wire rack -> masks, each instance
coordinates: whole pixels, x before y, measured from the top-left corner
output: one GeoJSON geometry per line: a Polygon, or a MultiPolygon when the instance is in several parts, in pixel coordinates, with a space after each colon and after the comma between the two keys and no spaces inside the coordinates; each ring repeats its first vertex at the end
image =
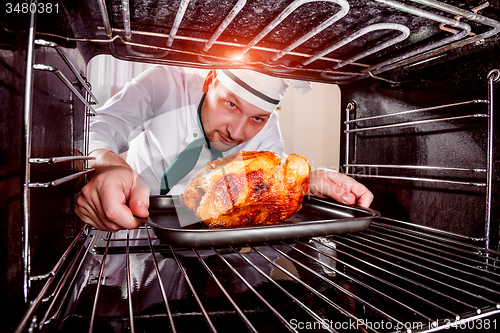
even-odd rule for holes
{"type": "Polygon", "coordinates": [[[373,222],[371,227],[360,233],[299,240],[290,243],[264,244],[236,247],[200,249],[175,248],[160,241],[148,225],[132,231],[122,231],[114,234],[92,231],[86,237],[88,245],[81,260],[76,261],[61,273],[54,274],[37,311],[44,311],[32,320],[31,329],[42,331],[100,332],[105,331],[153,332],[160,328],[171,332],[241,332],[288,332],[317,331],[340,332],[350,331],[371,332],[429,332],[452,328],[492,331],[499,326],[500,292],[499,253],[484,248],[474,239],[385,218],[373,222]],[[64,293],[58,289],[69,287],[64,293]]]}

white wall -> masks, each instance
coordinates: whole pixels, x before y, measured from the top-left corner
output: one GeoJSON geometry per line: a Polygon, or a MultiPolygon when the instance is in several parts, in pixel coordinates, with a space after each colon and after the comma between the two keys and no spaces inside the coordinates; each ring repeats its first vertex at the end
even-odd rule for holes
{"type": "Polygon", "coordinates": [[[285,142],[285,151],[288,153],[296,153],[304,156],[309,162],[312,167],[327,167],[335,170],[339,170],[340,124],[341,119],[340,114],[340,88],[336,85],[316,83],[312,83],[313,90],[304,95],[300,95],[293,89],[289,89],[286,94],[280,105],[280,124],[283,138],[285,142]]]}
{"type": "Polygon", "coordinates": [[[89,62],[87,70],[88,80],[92,86],[92,91],[100,103],[95,106],[96,109],[103,105],[106,101],[123,88],[126,83],[153,65],[144,63],[123,61],[108,55],[100,55],[95,57],[89,62]]]}

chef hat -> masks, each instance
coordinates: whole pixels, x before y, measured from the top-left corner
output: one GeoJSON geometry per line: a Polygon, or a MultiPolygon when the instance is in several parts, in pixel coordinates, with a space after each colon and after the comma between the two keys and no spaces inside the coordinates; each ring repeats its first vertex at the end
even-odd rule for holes
{"type": "Polygon", "coordinates": [[[270,76],[250,70],[242,69],[221,69],[216,71],[218,80],[229,90],[246,101],[268,112],[273,112],[283,97],[289,86],[295,88],[300,94],[304,94],[312,89],[309,82],[289,79],[284,79],[270,76]]]}

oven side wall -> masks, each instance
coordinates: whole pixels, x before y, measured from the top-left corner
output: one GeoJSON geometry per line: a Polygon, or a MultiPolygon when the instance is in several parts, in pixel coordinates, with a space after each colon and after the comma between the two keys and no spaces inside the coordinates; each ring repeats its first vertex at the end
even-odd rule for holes
{"type": "MultiPolygon", "coordinates": [[[[28,41],[27,34],[21,28],[19,32],[2,36],[2,47],[0,51],[0,157],[0,218],[1,222],[0,243],[0,297],[7,301],[8,306],[2,311],[1,330],[10,331],[18,324],[29,303],[39,292],[46,282],[54,266],[81,228],[83,223],[74,215],[73,208],[78,193],[83,183],[83,177],[57,186],[46,188],[33,188],[29,190],[29,201],[26,207],[23,198],[26,154],[27,150],[24,141],[24,119],[27,46],[28,41]],[[28,228],[24,228],[25,220],[23,212],[25,207],[28,211],[28,228]],[[25,262],[25,237],[26,238],[29,257],[25,262]],[[26,282],[29,286],[26,303],[25,298],[26,282]]],[[[31,114],[31,153],[29,157],[53,157],[82,155],[84,151],[84,130],[85,108],[53,72],[34,71],[33,100],[31,114]]],[[[84,170],[83,161],[47,164],[29,164],[31,183],[44,183],[84,170]]],[[[35,63],[45,64],[58,68],[72,83],[76,78],[54,49],[41,47],[35,50],[35,63]]],[[[85,73],[86,65],[77,49],[63,49],[69,59],[81,73],[85,73]]],[[[84,90],[78,87],[82,95],[84,90]]]]}
{"type": "MultiPolygon", "coordinates": [[[[485,187],[405,180],[379,179],[369,175],[393,176],[416,178],[431,178],[478,183],[485,182],[485,172],[460,172],[445,170],[429,170],[423,171],[395,168],[358,168],[347,171],[368,176],[356,178],[368,186],[375,196],[372,207],[388,217],[472,237],[483,237],[486,205],[485,187]]],[[[357,82],[342,87],[342,121],[347,120],[346,107],[352,101],[356,101],[356,110],[349,114],[349,119],[376,116],[472,100],[486,100],[488,96],[487,74],[492,69],[499,68],[498,47],[492,43],[482,47],[481,51],[459,58],[459,51],[436,64],[423,68],[405,68],[391,77],[397,84],[376,80],[357,82]]],[[[487,118],[467,118],[459,120],[442,121],[428,124],[373,130],[349,135],[349,164],[394,165],[407,165],[470,168],[485,168],[487,147],[487,118]]],[[[445,108],[421,113],[409,114],[356,123],[360,126],[375,126],[437,118],[459,117],[468,114],[486,114],[489,106],[484,102],[458,107],[445,108]]],[[[499,214],[498,210],[499,150],[499,107],[497,102],[494,107],[493,158],[494,162],[492,192],[493,196],[492,217],[495,237],[498,243],[499,214]]],[[[341,165],[346,165],[346,134],[342,138],[341,165]]],[[[494,100],[499,101],[500,86],[495,83],[494,100]]]]}
{"type": "Polygon", "coordinates": [[[11,319],[13,315],[18,317],[23,308],[23,288],[22,231],[22,185],[24,177],[22,171],[22,126],[24,98],[24,83],[25,61],[18,61],[26,58],[26,53],[22,50],[0,50],[0,57],[0,162],[0,200],[1,204],[0,213],[0,242],[1,250],[0,265],[1,269],[0,280],[0,297],[5,300],[9,300],[7,312],[2,311],[2,322],[16,323],[11,319]]]}

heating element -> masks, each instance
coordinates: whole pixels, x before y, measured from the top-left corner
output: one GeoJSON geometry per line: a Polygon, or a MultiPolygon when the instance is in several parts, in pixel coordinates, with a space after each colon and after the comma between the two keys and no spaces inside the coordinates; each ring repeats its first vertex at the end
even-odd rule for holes
{"type": "Polygon", "coordinates": [[[122,231],[115,234],[93,231],[84,237],[91,241],[88,248],[82,247],[83,259],[58,272],[38,303],[46,311],[30,323],[23,323],[43,331],[84,332],[139,332],[156,330],[160,327],[173,332],[283,332],[325,331],[336,332],[357,330],[363,332],[429,332],[451,328],[493,331],[500,325],[500,280],[498,252],[485,250],[477,240],[381,217],[370,228],[360,233],[295,241],[291,243],[258,244],[241,247],[199,249],[174,248],[159,241],[148,225],[132,231],[122,231]],[[70,290],[59,289],[69,285],[70,290]]]}
{"type": "Polygon", "coordinates": [[[252,68],[278,75],[332,83],[346,83],[369,77],[384,79],[380,74],[409,65],[436,61],[445,53],[469,45],[479,45],[500,32],[500,22],[480,13],[496,5],[485,2],[469,11],[447,2],[432,0],[410,0],[403,2],[388,0],[312,0],[278,1],[266,4],[258,1],[209,1],[202,3],[186,0],[173,2],[163,1],[154,2],[121,0],[72,3],[65,3],[69,15],[82,24],[74,27],[76,36],[66,36],[42,31],[38,34],[70,43],[78,42],[91,45],[94,53],[107,53],[124,60],[204,68],[252,68]]]}

